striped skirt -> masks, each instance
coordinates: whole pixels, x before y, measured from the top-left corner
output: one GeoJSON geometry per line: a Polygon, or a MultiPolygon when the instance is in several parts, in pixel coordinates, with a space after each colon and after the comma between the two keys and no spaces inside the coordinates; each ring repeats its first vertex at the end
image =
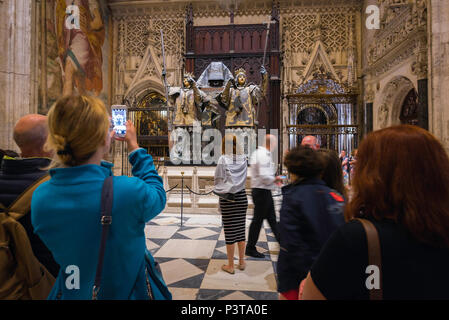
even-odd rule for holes
{"type": "Polygon", "coordinates": [[[248,206],[248,201],[246,193],[247,191],[243,190],[235,194],[235,201],[230,201],[222,198],[221,197],[219,201],[223,225],[225,237],[225,241],[227,245],[233,244],[237,242],[245,241],[245,236],[246,214],[248,206]]]}

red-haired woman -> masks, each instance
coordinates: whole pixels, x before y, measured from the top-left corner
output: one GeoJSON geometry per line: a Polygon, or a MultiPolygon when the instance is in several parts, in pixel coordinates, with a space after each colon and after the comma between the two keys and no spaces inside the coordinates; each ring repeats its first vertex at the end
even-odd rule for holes
{"type": "Polygon", "coordinates": [[[353,218],[362,218],[370,220],[378,230],[381,252],[381,269],[382,275],[380,283],[384,299],[449,299],[449,192],[449,159],[440,142],[428,132],[415,126],[401,125],[380,130],[369,134],[360,145],[353,183],[353,196],[345,211],[345,219],[350,222],[338,229],[329,240],[312,267],[305,284],[303,299],[369,299],[369,291],[366,284],[373,273],[367,273],[368,259],[367,237],[361,223],[353,218]]]}

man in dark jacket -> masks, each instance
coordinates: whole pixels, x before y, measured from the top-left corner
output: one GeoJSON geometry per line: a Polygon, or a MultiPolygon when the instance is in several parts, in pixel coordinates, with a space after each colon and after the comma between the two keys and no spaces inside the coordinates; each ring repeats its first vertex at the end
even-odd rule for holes
{"type": "Polygon", "coordinates": [[[281,299],[293,300],[298,298],[300,282],[304,279],[324,244],[335,230],[344,223],[343,209],[344,205],[344,198],[335,191],[329,188],[320,178],[324,165],[323,160],[317,152],[308,147],[301,146],[290,151],[286,156],[284,161],[293,183],[282,188],[283,200],[280,215],[279,229],[280,233],[280,251],[277,264],[278,286],[278,291],[281,295],[281,299]]]}
{"type": "MultiPolygon", "coordinates": [[[[19,158],[5,157],[2,162],[0,173],[0,201],[5,207],[9,207],[28,187],[47,173],[44,168],[48,167],[51,161],[50,154],[44,151],[44,145],[46,141],[48,133],[46,116],[35,114],[31,114],[23,117],[18,121],[14,128],[13,137],[21,152],[19,158]]],[[[52,275],[57,276],[59,269],[59,265],[55,262],[51,253],[40,239],[39,237],[34,234],[31,222],[31,214],[28,213],[18,221],[22,224],[28,235],[34,255],[47,269],[52,275]]]]}

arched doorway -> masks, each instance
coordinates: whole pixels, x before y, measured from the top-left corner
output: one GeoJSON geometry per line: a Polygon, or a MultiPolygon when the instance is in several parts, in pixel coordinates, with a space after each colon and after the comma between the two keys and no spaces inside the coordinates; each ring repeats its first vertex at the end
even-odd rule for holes
{"type": "MultiPolygon", "coordinates": [[[[130,89],[128,93],[124,96],[122,100],[128,107],[128,117],[133,123],[136,129],[138,146],[146,149],[148,153],[152,155],[156,167],[164,163],[169,157],[168,135],[167,112],[166,100],[161,92],[164,92],[162,87],[156,82],[144,80],[139,82],[130,89]]],[[[121,147],[121,151],[122,155],[121,160],[122,174],[127,175],[131,175],[132,168],[128,160],[128,153],[125,147],[121,147]]]]}
{"type": "Polygon", "coordinates": [[[328,123],[327,115],[326,114],[324,110],[324,109],[317,107],[319,106],[309,105],[311,106],[307,106],[298,112],[297,122],[298,124],[311,125],[324,125],[328,123]]]}
{"type": "Polygon", "coordinates": [[[137,117],[136,129],[139,136],[157,136],[159,137],[166,136],[168,131],[167,120],[167,113],[165,103],[165,98],[160,94],[156,92],[151,92],[146,95],[138,102],[137,107],[138,110],[141,109],[145,111],[136,111],[136,119],[137,117]]]}
{"type": "Polygon", "coordinates": [[[152,155],[155,162],[162,162],[169,156],[168,143],[168,131],[166,101],[165,97],[156,91],[150,90],[146,93],[141,95],[140,99],[136,101],[135,106],[128,109],[130,119],[135,124],[139,146],[147,149],[148,153],[152,155]]]}
{"type": "MultiPolygon", "coordinates": [[[[304,125],[308,126],[317,125],[329,125],[329,118],[325,110],[322,106],[315,104],[311,104],[309,105],[305,105],[301,107],[298,113],[296,123],[299,125],[304,125]]],[[[326,136],[319,135],[317,136],[318,142],[321,146],[327,146],[328,142],[326,136]]],[[[306,134],[298,134],[296,143],[299,145],[306,134]]]]}
{"type": "Polygon", "coordinates": [[[398,125],[404,123],[413,122],[413,118],[416,114],[416,119],[417,121],[418,103],[416,90],[412,81],[404,76],[398,76],[392,79],[385,87],[382,93],[383,98],[380,107],[378,107],[377,123],[379,128],[383,128],[394,125],[398,125]]]}
{"type": "Polygon", "coordinates": [[[401,124],[418,125],[418,107],[419,109],[418,96],[416,91],[413,87],[409,92],[405,98],[401,108],[400,118],[401,124]]]}

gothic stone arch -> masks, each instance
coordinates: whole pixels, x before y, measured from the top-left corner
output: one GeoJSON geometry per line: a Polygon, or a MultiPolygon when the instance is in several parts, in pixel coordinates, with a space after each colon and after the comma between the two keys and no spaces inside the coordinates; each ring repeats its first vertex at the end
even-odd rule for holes
{"type": "Polygon", "coordinates": [[[384,128],[389,126],[401,124],[400,118],[401,110],[404,100],[411,89],[416,89],[412,81],[404,76],[398,76],[389,81],[382,92],[382,102],[378,110],[378,123],[380,128],[384,128]]]}
{"type": "Polygon", "coordinates": [[[125,99],[129,101],[131,107],[135,107],[139,102],[141,100],[148,94],[152,92],[156,92],[164,96],[165,90],[162,84],[158,82],[152,80],[146,79],[147,80],[142,80],[136,83],[133,87],[129,89],[125,99]]]}

